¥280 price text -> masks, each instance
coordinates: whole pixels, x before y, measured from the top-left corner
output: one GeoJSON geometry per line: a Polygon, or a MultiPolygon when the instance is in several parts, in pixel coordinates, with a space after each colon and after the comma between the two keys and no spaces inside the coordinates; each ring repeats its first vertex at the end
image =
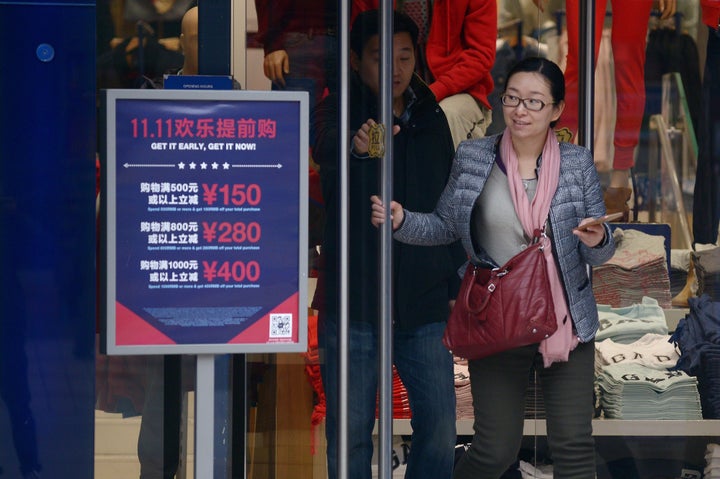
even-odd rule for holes
{"type": "Polygon", "coordinates": [[[240,222],[202,222],[203,234],[204,240],[208,243],[243,243],[247,242],[252,243],[258,243],[261,239],[261,225],[257,222],[252,222],[248,223],[240,222]]]}

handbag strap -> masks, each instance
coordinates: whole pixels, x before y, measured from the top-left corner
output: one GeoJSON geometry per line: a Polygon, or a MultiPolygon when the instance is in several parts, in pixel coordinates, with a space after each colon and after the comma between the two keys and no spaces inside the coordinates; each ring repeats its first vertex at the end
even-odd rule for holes
{"type": "Polygon", "coordinates": [[[495,286],[492,282],[488,284],[487,289],[490,294],[483,295],[483,300],[477,308],[472,308],[470,305],[470,296],[475,279],[478,273],[479,267],[475,265],[469,264],[468,268],[472,267],[472,272],[470,273],[472,278],[468,283],[463,295],[462,300],[466,310],[473,314],[478,314],[486,307],[489,302],[491,294],[495,291],[495,286]]]}
{"type": "Polygon", "coordinates": [[[531,239],[530,244],[534,244],[540,241],[541,238],[547,238],[546,229],[546,227],[548,219],[546,217],[546,219],[543,223],[542,228],[536,228],[533,233],[533,237],[531,239]]]}

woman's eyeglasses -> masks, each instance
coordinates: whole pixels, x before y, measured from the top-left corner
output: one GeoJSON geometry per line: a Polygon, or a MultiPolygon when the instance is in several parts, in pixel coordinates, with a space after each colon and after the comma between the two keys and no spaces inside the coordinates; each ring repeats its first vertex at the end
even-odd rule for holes
{"type": "Polygon", "coordinates": [[[504,106],[511,107],[517,107],[521,102],[527,110],[537,112],[542,110],[548,105],[555,104],[555,102],[547,103],[537,99],[527,98],[522,98],[511,95],[505,94],[501,96],[501,101],[504,106]]]}

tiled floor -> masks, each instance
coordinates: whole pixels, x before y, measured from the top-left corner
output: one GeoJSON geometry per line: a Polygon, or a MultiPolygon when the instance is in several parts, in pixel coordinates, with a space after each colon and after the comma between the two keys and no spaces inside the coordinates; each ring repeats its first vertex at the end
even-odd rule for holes
{"type": "MultiPolygon", "coordinates": [[[[140,466],[137,453],[137,443],[140,429],[141,417],[123,418],[121,414],[114,414],[96,411],[95,416],[95,479],[127,479],[138,478],[140,473],[140,466]]],[[[186,421],[187,427],[183,447],[189,452],[181,465],[176,479],[190,479],[194,478],[193,445],[193,417],[186,421]]],[[[192,393],[188,393],[188,411],[193,411],[194,407],[192,393]]]]}

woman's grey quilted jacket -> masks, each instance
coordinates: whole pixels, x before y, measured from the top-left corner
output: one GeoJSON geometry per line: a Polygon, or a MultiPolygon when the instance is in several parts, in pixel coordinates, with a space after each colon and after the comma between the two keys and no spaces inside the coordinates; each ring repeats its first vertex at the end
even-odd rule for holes
{"type": "MultiPolygon", "coordinates": [[[[559,185],[551,204],[549,219],[554,255],[560,270],[569,308],[580,341],[586,342],[593,339],[598,328],[598,315],[587,267],[602,264],[612,257],[615,249],[610,229],[606,224],[606,241],[596,248],[586,247],[571,231],[585,217],[598,217],[606,214],[600,185],[591,153],[585,148],[576,145],[560,142],[561,161],[559,185]]],[[[446,244],[460,238],[471,263],[487,266],[496,266],[484,251],[475,251],[471,237],[470,219],[474,203],[482,189],[494,163],[497,149],[498,135],[485,138],[462,142],[458,148],[449,181],[433,213],[418,213],[405,210],[405,221],[394,234],[395,238],[404,242],[421,245],[446,244]]]]}

